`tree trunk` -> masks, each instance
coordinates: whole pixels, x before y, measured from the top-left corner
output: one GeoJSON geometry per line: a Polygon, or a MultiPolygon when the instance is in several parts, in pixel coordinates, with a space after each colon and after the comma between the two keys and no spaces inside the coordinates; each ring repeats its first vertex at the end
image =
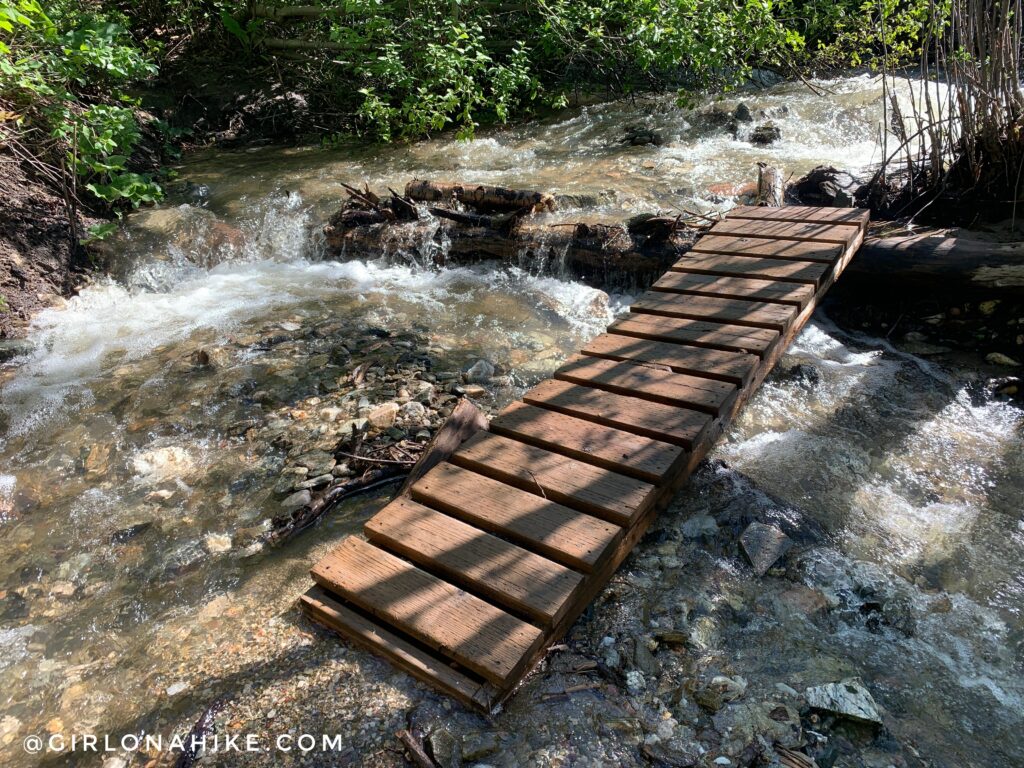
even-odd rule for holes
{"type": "Polygon", "coordinates": [[[874,281],[875,288],[898,290],[914,287],[930,291],[961,296],[967,293],[990,295],[994,293],[1024,297],[1024,242],[997,243],[973,238],[956,230],[932,230],[908,236],[867,239],[846,270],[846,280],[861,278],[874,281]]]}
{"type": "Polygon", "coordinates": [[[756,200],[755,204],[761,206],[780,207],[784,204],[783,195],[783,182],[782,173],[777,169],[759,161],[758,166],[758,174],[756,200]]]}
{"type": "Polygon", "coordinates": [[[530,191],[514,190],[497,186],[463,184],[425,180],[413,180],[406,185],[405,196],[420,202],[442,203],[454,200],[481,210],[498,210],[511,211],[527,208],[533,211],[555,210],[555,203],[553,195],[530,191]]]}

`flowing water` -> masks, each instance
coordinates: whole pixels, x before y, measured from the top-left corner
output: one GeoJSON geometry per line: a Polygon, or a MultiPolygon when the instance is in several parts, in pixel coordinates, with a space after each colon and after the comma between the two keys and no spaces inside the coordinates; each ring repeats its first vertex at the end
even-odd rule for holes
{"type": "MultiPolygon", "coordinates": [[[[430,271],[393,257],[371,263],[322,261],[316,229],[344,198],[341,182],[399,187],[412,177],[449,178],[541,189],[565,196],[557,218],[619,220],[638,212],[728,208],[720,189],[753,179],[755,161],[766,159],[798,174],[822,162],[857,172],[879,160],[880,83],[865,76],[822,82],[827,94],[788,84],[742,96],[759,120],[771,117],[784,137],[770,148],[756,148],[661,98],[590,106],[550,120],[488,133],[469,143],[442,138],[400,147],[222,151],[193,155],[180,171],[189,186],[163,205],[132,215],[108,249],[112,274],[32,324],[33,354],[0,370],[0,743],[5,765],[38,764],[21,746],[29,734],[171,732],[219,697],[270,700],[256,722],[272,723],[284,680],[310,672],[310,646],[332,670],[332,714],[313,698],[306,705],[354,744],[352,763],[377,749],[405,708],[434,696],[378,662],[311,632],[292,610],[311,563],[383,503],[371,497],[345,506],[315,531],[277,551],[262,551],[239,535],[280,511],[274,489],[285,449],[252,437],[286,410],[312,407],[337,377],[342,346],[384,331],[440,369],[457,371],[483,357],[508,374],[509,386],[491,393],[497,408],[602,329],[628,301],[555,274],[493,264],[430,271]],[[662,146],[626,147],[617,141],[631,122],[655,129],[667,139],[662,146]],[[196,353],[220,349],[219,365],[196,367],[196,353]],[[360,720],[385,722],[379,734],[360,720]]],[[[829,622],[796,622],[791,611],[761,611],[723,640],[752,681],[815,685],[849,673],[862,675],[887,713],[887,725],[933,765],[1024,765],[1024,676],[1021,672],[1024,580],[1024,463],[1019,410],[983,399],[974,371],[926,362],[879,340],[841,331],[819,315],[779,367],[802,363],[817,372],[813,380],[775,375],[746,409],[715,455],[816,522],[824,541],[801,557],[793,578],[827,596],[829,622]]],[[[532,709],[522,696],[506,716],[508,764],[558,764],[534,748],[551,721],[575,722],[572,707],[532,709]]],[[[664,529],[728,509],[753,492],[741,483],[681,497],[659,525],[664,529]]],[[[595,753],[593,764],[627,762],[613,745],[595,753]]],[[[740,566],[719,558],[706,567],[724,580],[740,566]]],[[[629,577],[644,580],[645,548],[628,565],[629,577]]],[[[692,576],[669,569],[677,580],[659,589],[680,588],[692,576]]]]}

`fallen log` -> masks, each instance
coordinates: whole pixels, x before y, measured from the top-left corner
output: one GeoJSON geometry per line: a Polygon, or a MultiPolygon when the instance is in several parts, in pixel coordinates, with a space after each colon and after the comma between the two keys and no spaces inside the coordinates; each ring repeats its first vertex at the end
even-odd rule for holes
{"type": "Polygon", "coordinates": [[[928,230],[906,237],[868,237],[846,270],[844,281],[851,282],[858,279],[872,280],[877,288],[901,291],[913,286],[932,292],[961,296],[965,293],[1010,295],[1024,297],[1024,242],[997,242],[984,240],[960,230],[928,230]]]}
{"type": "Polygon", "coordinates": [[[696,239],[698,230],[680,226],[678,220],[659,217],[655,224],[631,233],[626,226],[576,223],[547,225],[518,220],[513,227],[474,226],[475,220],[462,214],[428,222],[403,224],[386,221],[381,213],[344,209],[335,215],[324,228],[327,256],[374,260],[383,254],[400,255],[421,264],[431,262],[440,266],[492,259],[522,265],[538,271],[549,269],[601,284],[637,285],[657,278],[686,252],[696,239]],[[462,218],[469,223],[453,221],[449,218],[462,218]]]}
{"type": "Polygon", "coordinates": [[[274,518],[264,541],[271,545],[278,545],[309,528],[334,507],[346,499],[404,480],[403,484],[395,497],[407,495],[413,483],[435,466],[445,460],[466,440],[478,431],[488,429],[488,419],[469,399],[460,399],[451,414],[420,454],[416,462],[392,461],[336,450],[334,455],[355,459],[365,464],[382,466],[368,470],[360,476],[333,485],[306,505],[288,514],[274,518]]]}
{"type": "Polygon", "coordinates": [[[783,179],[782,174],[778,169],[763,162],[757,162],[758,169],[757,190],[754,204],[759,206],[780,207],[784,204],[783,189],[783,179]]]}
{"type": "Polygon", "coordinates": [[[555,200],[552,195],[533,191],[525,191],[486,185],[476,185],[416,179],[409,182],[405,188],[405,196],[413,200],[430,203],[457,201],[462,204],[471,206],[481,211],[516,211],[526,207],[535,212],[544,210],[553,211],[555,207],[555,200]]]}

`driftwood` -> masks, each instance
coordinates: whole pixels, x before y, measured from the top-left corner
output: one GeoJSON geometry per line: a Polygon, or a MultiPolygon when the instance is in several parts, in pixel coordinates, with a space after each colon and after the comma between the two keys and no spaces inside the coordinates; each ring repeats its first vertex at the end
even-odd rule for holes
{"type": "Polygon", "coordinates": [[[417,768],[438,768],[438,764],[427,754],[423,746],[417,738],[408,729],[403,729],[396,732],[395,736],[402,743],[411,762],[417,768]]]}
{"type": "Polygon", "coordinates": [[[962,295],[969,290],[977,294],[994,294],[1024,296],[1024,242],[999,243],[976,239],[958,234],[958,230],[933,230],[902,237],[869,237],[849,265],[844,276],[847,282],[860,278],[872,280],[877,288],[899,290],[914,287],[937,293],[962,295]]]}
{"type": "Polygon", "coordinates": [[[361,454],[359,441],[352,451],[336,450],[334,455],[354,459],[354,463],[369,466],[362,475],[331,486],[308,504],[288,514],[274,518],[266,538],[267,544],[278,545],[307,529],[339,503],[349,498],[404,480],[406,480],[396,496],[407,495],[413,483],[449,456],[467,439],[479,430],[488,428],[488,421],[482,412],[469,400],[463,398],[456,405],[451,414],[429,443],[420,450],[418,459],[414,461],[396,460],[361,454]]]}
{"type": "Polygon", "coordinates": [[[685,252],[696,239],[697,230],[683,227],[673,219],[661,217],[649,234],[633,233],[626,226],[578,223],[547,225],[520,221],[512,228],[465,225],[452,220],[451,212],[431,229],[396,225],[371,212],[342,210],[331,219],[324,230],[328,255],[349,258],[374,259],[385,253],[398,252],[421,263],[431,260],[439,265],[494,259],[511,263],[535,265],[543,267],[558,266],[577,277],[605,282],[640,282],[658,277],[685,252]]]}
{"type": "Polygon", "coordinates": [[[783,187],[783,179],[781,171],[762,162],[758,162],[758,170],[757,189],[755,201],[755,205],[774,207],[780,207],[784,204],[783,187]]]}
{"type": "Polygon", "coordinates": [[[405,186],[405,196],[415,201],[432,203],[456,201],[464,205],[469,205],[481,211],[516,211],[527,208],[535,212],[545,210],[552,211],[556,208],[553,195],[532,191],[523,191],[494,186],[465,184],[424,180],[412,180],[405,186]]]}

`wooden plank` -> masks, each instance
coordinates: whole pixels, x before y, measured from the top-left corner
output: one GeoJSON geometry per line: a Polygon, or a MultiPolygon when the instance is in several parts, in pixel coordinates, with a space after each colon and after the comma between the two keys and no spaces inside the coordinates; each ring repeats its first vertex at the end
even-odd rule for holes
{"type": "Polygon", "coordinates": [[[449,463],[443,463],[435,468],[413,486],[412,493],[414,500],[446,512],[473,525],[496,534],[569,567],[587,573],[592,572],[622,533],[621,527],[569,508],[555,502],[449,463]]]}
{"type": "Polygon", "coordinates": [[[545,639],[541,630],[367,542],[354,537],[349,537],[313,567],[311,573],[315,581],[329,591],[334,592],[366,611],[436,650],[441,651],[466,668],[499,685],[515,675],[523,663],[545,639]]]}
{"type": "Polygon", "coordinates": [[[757,278],[819,285],[830,268],[822,263],[721,254],[701,253],[691,251],[683,255],[681,259],[670,268],[674,271],[699,273],[747,278],[757,278]]]}
{"type": "Polygon", "coordinates": [[[405,498],[397,498],[364,524],[364,532],[371,542],[396,553],[431,571],[435,572],[481,596],[504,607],[527,615],[534,620],[550,626],[568,609],[568,603],[584,580],[580,574],[446,515],[405,498]]]}
{"type": "Polygon", "coordinates": [[[672,343],[654,341],[611,333],[605,333],[595,338],[582,350],[582,354],[612,360],[631,360],[664,366],[676,372],[720,380],[743,386],[748,382],[760,360],[754,355],[672,343]]]}
{"type": "Polygon", "coordinates": [[[761,357],[778,342],[779,333],[774,330],[727,324],[640,314],[628,314],[615,322],[607,329],[612,333],[671,342],[681,342],[714,349],[755,354],[761,357]]]}
{"type": "Polygon", "coordinates": [[[390,661],[419,679],[471,706],[490,710],[497,692],[491,685],[453,668],[450,661],[425,650],[418,645],[394,633],[348,606],[318,586],[312,586],[300,599],[303,610],[314,620],[367,650],[385,656],[390,661]]]}
{"type": "Polygon", "coordinates": [[[575,509],[588,513],[622,526],[629,526],[652,504],[655,497],[655,486],[650,483],[583,462],[561,454],[491,433],[479,433],[451,457],[451,462],[575,509]]]}
{"type": "Polygon", "coordinates": [[[728,235],[777,239],[782,240],[813,241],[836,244],[846,247],[857,232],[856,228],[840,226],[830,223],[794,223],[783,221],[769,221],[749,219],[726,219],[715,224],[709,232],[713,235],[728,235]]]}
{"type": "Polygon", "coordinates": [[[751,237],[707,235],[698,240],[690,250],[694,252],[722,253],[733,255],[764,257],[819,262],[831,265],[841,254],[844,246],[827,243],[769,239],[751,237]]]}
{"type": "Polygon", "coordinates": [[[659,440],[673,443],[689,449],[699,440],[711,421],[709,414],[676,406],[670,406],[556,380],[549,380],[539,384],[524,394],[524,402],[659,440]]]}
{"type": "Polygon", "coordinates": [[[726,212],[727,218],[798,222],[826,222],[836,225],[854,226],[864,228],[870,219],[869,211],[864,209],[809,206],[787,206],[779,207],[757,206],[739,206],[726,212]]]}
{"type": "Polygon", "coordinates": [[[658,484],[673,475],[685,461],[685,452],[677,446],[547,410],[518,402],[510,405],[490,422],[491,432],[524,441],[620,473],[658,484]]]}
{"type": "Polygon", "coordinates": [[[739,298],[785,304],[803,308],[810,302],[814,295],[815,290],[813,285],[769,280],[720,276],[668,271],[652,285],[652,290],[698,295],[705,295],[722,298],[739,298]]]}
{"type": "Polygon", "coordinates": [[[573,355],[554,374],[554,378],[588,387],[593,387],[669,405],[693,408],[715,415],[721,413],[736,395],[736,385],[711,379],[681,374],[647,364],[640,364],[629,361],[612,361],[584,355],[573,355]]]}
{"type": "Polygon", "coordinates": [[[766,328],[784,331],[797,315],[797,309],[793,306],[771,303],[750,301],[743,299],[724,299],[654,291],[650,291],[640,296],[629,309],[633,312],[654,314],[766,328]]]}
{"type": "Polygon", "coordinates": [[[457,401],[451,413],[427,445],[405,480],[397,495],[406,497],[412,485],[432,468],[449,457],[451,453],[476,432],[488,430],[488,418],[470,399],[464,398],[457,401]]]}

